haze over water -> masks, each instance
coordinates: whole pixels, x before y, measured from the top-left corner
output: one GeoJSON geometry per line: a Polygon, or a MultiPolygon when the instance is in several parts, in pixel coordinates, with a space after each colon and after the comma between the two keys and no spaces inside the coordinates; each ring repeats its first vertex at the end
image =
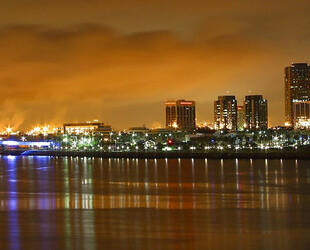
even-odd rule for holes
{"type": "Polygon", "coordinates": [[[1,156],[0,161],[0,236],[1,248],[21,249],[98,249],[107,248],[164,249],[168,248],[177,249],[236,249],[292,249],[307,249],[309,245],[310,221],[310,161],[292,160],[225,160],[151,159],[147,160],[129,159],[71,158],[1,156]]]}

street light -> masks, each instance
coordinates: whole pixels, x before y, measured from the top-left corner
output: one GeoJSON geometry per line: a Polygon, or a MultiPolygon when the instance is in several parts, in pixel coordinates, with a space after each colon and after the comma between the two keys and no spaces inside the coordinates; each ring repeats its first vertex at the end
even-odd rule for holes
{"type": "Polygon", "coordinates": [[[176,122],[173,122],[172,126],[175,130],[179,127],[178,126],[176,122]]]}

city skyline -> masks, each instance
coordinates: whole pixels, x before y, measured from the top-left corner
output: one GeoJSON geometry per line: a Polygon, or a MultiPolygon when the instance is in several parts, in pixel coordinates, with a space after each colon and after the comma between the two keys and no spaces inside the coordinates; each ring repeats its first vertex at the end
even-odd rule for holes
{"type": "MultiPolygon", "coordinates": [[[[175,118],[169,118],[171,121],[168,122],[167,111],[167,106],[175,105],[178,103],[189,105],[194,105],[194,117],[189,119],[193,120],[193,127],[191,124],[191,130],[196,126],[208,126],[215,129],[221,129],[225,128],[231,130],[239,130],[239,117],[237,114],[237,108],[246,106],[248,96],[249,97],[261,97],[264,95],[253,95],[250,90],[248,95],[243,96],[244,99],[238,98],[234,95],[227,94],[217,97],[220,98],[232,97],[235,101],[235,118],[234,125],[230,125],[229,124],[227,128],[226,125],[220,126],[216,113],[216,104],[219,101],[213,101],[213,106],[211,111],[213,115],[213,118],[207,121],[203,119],[198,119],[196,114],[200,112],[195,108],[197,103],[194,99],[189,101],[185,99],[176,98],[176,99],[167,100],[164,102],[165,108],[164,113],[162,118],[163,122],[162,123],[158,123],[154,126],[147,126],[153,128],[161,128],[172,127],[180,129],[186,129],[181,125],[176,125],[180,122],[173,122],[175,118]]],[[[89,123],[100,122],[103,124],[107,124],[116,130],[120,131],[124,130],[128,130],[128,127],[124,127],[118,128],[114,127],[109,121],[105,121],[97,119],[90,119],[82,121],[76,118],[70,121],[68,119],[58,123],[54,124],[48,121],[42,124],[38,123],[27,128],[23,130],[18,130],[18,128],[10,125],[10,124],[4,127],[2,123],[2,132],[0,129],[0,133],[11,131],[30,132],[31,134],[32,129],[45,128],[47,127],[56,129],[61,127],[67,123],[89,123]]],[[[264,129],[279,126],[288,126],[285,123],[272,126],[269,123],[269,112],[266,111],[266,124],[268,125],[261,128],[264,129]]],[[[131,124],[131,126],[145,126],[145,124],[149,124],[145,121],[143,121],[142,124],[131,124]]],[[[247,128],[246,124],[249,126],[245,116],[244,119],[244,128],[247,128]]],[[[263,100],[266,101],[266,99],[263,100]]]]}
{"type": "Polygon", "coordinates": [[[237,99],[249,94],[262,94],[269,102],[269,120],[271,126],[284,124],[283,69],[293,62],[309,62],[310,54],[308,47],[310,36],[308,29],[309,17],[306,13],[308,2],[303,0],[278,2],[262,1],[249,3],[243,0],[233,3],[227,0],[220,3],[200,0],[194,1],[130,1],[117,0],[110,3],[95,0],[90,4],[81,0],[61,2],[16,0],[13,5],[10,1],[5,0],[0,2],[0,8],[3,12],[0,19],[0,82],[2,93],[0,115],[0,129],[11,126],[21,130],[27,130],[37,124],[75,122],[97,119],[112,124],[117,130],[146,123],[149,127],[164,126],[164,110],[161,105],[164,100],[184,98],[197,101],[197,117],[199,121],[213,121],[213,101],[217,96],[227,94],[236,95],[237,99]]]}
{"type": "Polygon", "coordinates": [[[0,210],[1,249],[151,249],[309,249],[310,161],[310,32],[309,0],[221,0],[16,0],[0,0],[0,175],[1,187],[0,210]]]}

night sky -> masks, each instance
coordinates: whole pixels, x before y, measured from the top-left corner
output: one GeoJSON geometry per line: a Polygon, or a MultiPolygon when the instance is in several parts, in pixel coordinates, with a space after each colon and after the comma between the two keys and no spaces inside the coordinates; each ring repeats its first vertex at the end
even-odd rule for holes
{"type": "Polygon", "coordinates": [[[64,122],[84,121],[96,119],[111,123],[114,128],[121,129],[144,124],[150,127],[164,125],[164,101],[168,99],[183,98],[197,100],[197,120],[213,122],[213,101],[220,95],[231,94],[236,96],[240,105],[246,94],[263,94],[269,102],[270,125],[279,125],[284,123],[284,67],[294,62],[310,62],[310,27],[310,0],[209,1],[193,0],[115,0],[111,1],[95,0],[0,0],[0,79],[1,93],[0,122],[0,131],[9,125],[16,129],[27,129],[39,124],[51,124],[60,125],[64,122]]]}

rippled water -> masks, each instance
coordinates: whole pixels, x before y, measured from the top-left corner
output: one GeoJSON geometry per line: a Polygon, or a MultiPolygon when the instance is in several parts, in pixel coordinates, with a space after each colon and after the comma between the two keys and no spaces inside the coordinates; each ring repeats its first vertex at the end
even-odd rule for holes
{"type": "Polygon", "coordinates": [[[216,160],[160,159],[156,160],[77,158],[29,157],[1,156],[0,161],[0,236],[1,248],[24,249],[99,249],[124,248],[147,249],[249,249],[308,249],[310,241],[310,161],[291,160],[216,160]]]}

